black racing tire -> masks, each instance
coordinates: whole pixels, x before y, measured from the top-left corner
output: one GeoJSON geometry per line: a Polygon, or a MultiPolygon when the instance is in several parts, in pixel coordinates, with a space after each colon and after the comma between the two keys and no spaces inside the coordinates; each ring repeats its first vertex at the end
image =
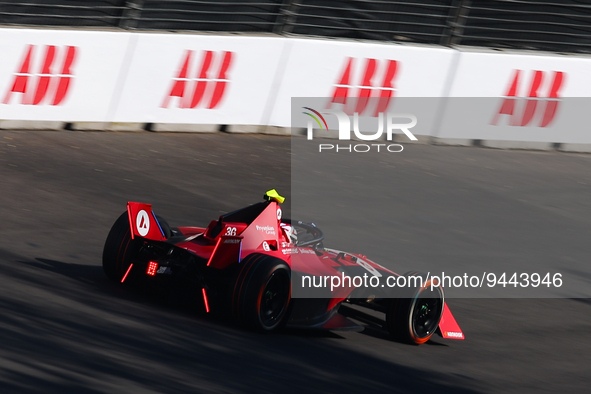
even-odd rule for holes
{"type": "Polygon", "coordinates": [[[140,240],[131,238],[131,231],[127,212],[124,212],[116,221],[112,227],[108,235],[104,246],[102,262],[104,271],[107,277],[114,281],[120,282],[128,271],[137,252],[140,246],[140,240]]]}
{"type": "Polygon", "coordinates": [[[268,332],[275,331],[283,327],[287,320],[289,304],[291,299],[291,269],[283,260],[263,254],[251,254],[240,262],[241,268],[237,276],[232,290],[231,299],[232,315],[240,324],[249,329],[260,332],[268,332]]]}
{"type": "Polygon", "coordinates": [[[436,284],[431,289],[432,279],[423,274],[415,272],[409,272],[403,275],[406,277],[419,276],[422,278],[423,285],[419,287],[408,287],[404,288],[403,294],[399,294],[398,298],[392,299],[388,306],[386,313],[386,326],[393,339],[398,341],[415,344],[421,344],[427,342],[437,330],[444,308],[444,294],[440,284],[436,284]]]}

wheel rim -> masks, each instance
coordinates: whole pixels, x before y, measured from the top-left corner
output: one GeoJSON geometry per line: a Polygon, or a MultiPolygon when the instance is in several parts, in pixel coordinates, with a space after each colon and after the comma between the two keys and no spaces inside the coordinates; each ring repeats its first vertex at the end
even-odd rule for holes
{"type": "Polygon", "coordinates": [[[441,295],[438,288],[431,290],[425,290],[421,292],[415,300],[412,313],[412,325],[413,331],[418,338],[426,338],[433,334],[439,323],[443,307],[443,303],[441,295]]]}
{"type": "Polygon", "coordinates": [[[280,321],[284,314],[290,297],[289,282],[288,276],[284,273],[275,271],[271,274],[261,292],[259,306],[259,317],[262,325],[266,328],[274,328],[280,321]]]}

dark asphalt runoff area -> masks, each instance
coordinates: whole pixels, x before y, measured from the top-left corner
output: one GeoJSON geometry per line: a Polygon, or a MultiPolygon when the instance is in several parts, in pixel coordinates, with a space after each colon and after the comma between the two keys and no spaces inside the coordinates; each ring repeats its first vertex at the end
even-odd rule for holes
{"type": "MultiPolygon", "coordinates": [[[[258,201],[266,190],[276,188],[289,199],[291,195],[290,141],[289,137],[217,133],[213,134],[21,131],[1,130],[0,135],[0,393],[388,393],[445,392],[462,393],[587,392],[591,384],[591,299],[461,298],[447,300],[466,336],[464,342],[435,338],[425,345],[415,346],[390,341],[372,315],[364,316],[353,310],[347,312],[367,326],[363,333],[287,331],[273,335],[254,334],[204,314],[193,302],[174,294],[148,294],[117,285],[106,278],[101,267],[102,246],[113,222],[123,212],[127,201],[147,202],[173,226],[204,225],[221,214],[258,201]]],[[[407,145],[403,156],[393,156],[400,191],[413,190],[423,203],[441,209],[450,219],[460,207],[476,199],[498,211],[517,202],[529,213],[543,205],[556,228],[589,232],[591,197],[591,155],[419,145],[407,145]],[[460,170],[463,189],[449,198],[424,186],[457,177],[460,170]]],[[[424,238],[433,232],[431,220],[414,219],[401,208],[400,221],[408,224],[404,259],[410,259],[412,249],[424,260],[436,251],[452,256],[477,255],[485,243],[465,242],[460,250],[437,237],[430,248],[424,238]],[[412,244],[413,238],[421,236],[423,246],[412,244]]],[[[469,230],[491,238],[487,250],[502,252],[501,235],[468,218],[469,230]]],[[[585,244],[571,254],[574,242],[557,251],[566,258],[589,258],[585,244]]],[[[548,228],[532,224],[523,239],[547,238],[548,228]]],[[[351,245],[354,251],[373,256],[360,245],[351,245]]],[[[459,233],[447,232],[449,240],[459,233]]],[[[328,230],[326,246],[331,246],[328,230]]],[[[519,243],[519,235],[510,238],[519,243]]]]}

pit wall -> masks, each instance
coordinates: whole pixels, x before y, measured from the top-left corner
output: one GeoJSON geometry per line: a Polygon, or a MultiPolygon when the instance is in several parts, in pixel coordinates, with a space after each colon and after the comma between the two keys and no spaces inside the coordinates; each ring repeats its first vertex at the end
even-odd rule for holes
{"type": "Polygon", "coordinates": [[[591,150],[591,133],[587,131],[591,90],[591,57],[542,53],[495,51],[320,39],[264,36],[147,33],[2,28],[0,34],[3,55],[0,59],[0,129],[136,130],[206,132],[223,131],[290,134],[291,97],[335,97],[384,96],[392,95],[394,101],[409,98],[433,99],[437,104],[430,109],[429,126],[417,129],[420,142],[465,145],[479,145],[502,148],[555,149],[586,152],[591,150]]]}

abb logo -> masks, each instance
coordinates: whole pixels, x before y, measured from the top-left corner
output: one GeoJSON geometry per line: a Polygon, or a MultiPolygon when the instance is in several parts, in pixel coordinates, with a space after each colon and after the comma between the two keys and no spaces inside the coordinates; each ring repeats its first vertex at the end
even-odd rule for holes
{"type": "Polygon", "coordinates": [[[61,49],[55,46],[50,45],[45,47],[44,57],[41,63],[39,72],[35,73],[33,65],[36,49],[36,45],[29,45],[25,51],[25,55],[21,63],[14,76],[13,82],[9,86],[11,87],[4,96],[3,103],[8,104],[14,94],[20,94],[21,104],[34,105],[40,105],[47,98],[47,103],[51,105],[60,105],[66,96],[71,86],[71,81],[73,78],[72,67],[78,52],[78,47],[68,46],[61,49]]]}
{"type": "Polygon", "coordinates": [[[394,80],[397,76],[398,64],[397,60],[384,60],[379,62],[375,59],[365,59],[365,67],[360,85],[354,85],[352,82],[352,74],[354,70],[354,58],[348,58],[343,72],[335,85],[335,88],[327,108],[331,108],[333,103],[345,105],[344,112],[350,115],[354,113],[363,114],[368,108],[370,97],[375,97],[377,101],[373,113],[373,117],[377,117],[379,113],[386,112],[395,91],[394,84],[394,80]],[[348,104],[348,97],[353,97],[357,98],[355,103],[348,104]],[[381,72],[377,72],[379,64],[381,72]]]}
{"type": "Polygon", "coordinates": [[[185,55],[178,73],[173,80],[172,88],[164,100],[161,108],[168,108],[170,102],[172,97],[178,97],[179,101],[178,108],[196,108],[204,98],[206,94],[206,89],[211,82],[213,84],[213,88],[208,89],[211,95],[206,106],[209,110],[215,108],[220,102],[224,95],[229,80],[227,74],[234,57],[234,52],[224,52],[219,55],[221,57],[215,78],[210,77],[211,70],[214,59],[214,52],[210,51],[203,51],[203,55],[202,60],[193,77],[189,76],[194,51],[188,50],[185,55]]]}
{"type": "Polygon", "coordinates": [[[491,122],[492,126],[497,124],[501,115],[509,115],[508,124],[514,126],[528,126],[532,121],[536,113],[540,113],[541,118],[538,124],[539,127],[545,127],[549,125],[555,117],[560,99],[559,91],[564,81],[564,73],[559,71],[546,72],[535,70],[528,91],[527,97],[523,99],[517,98],[520,85],[521,70],[516,70],[501,105],[498,111],[491,122]],[[539,91],[543,83],[548,86],[546,96],[540,95],[539,91]],[[519,107],[523,108],[520,112],[519,107]]]}

